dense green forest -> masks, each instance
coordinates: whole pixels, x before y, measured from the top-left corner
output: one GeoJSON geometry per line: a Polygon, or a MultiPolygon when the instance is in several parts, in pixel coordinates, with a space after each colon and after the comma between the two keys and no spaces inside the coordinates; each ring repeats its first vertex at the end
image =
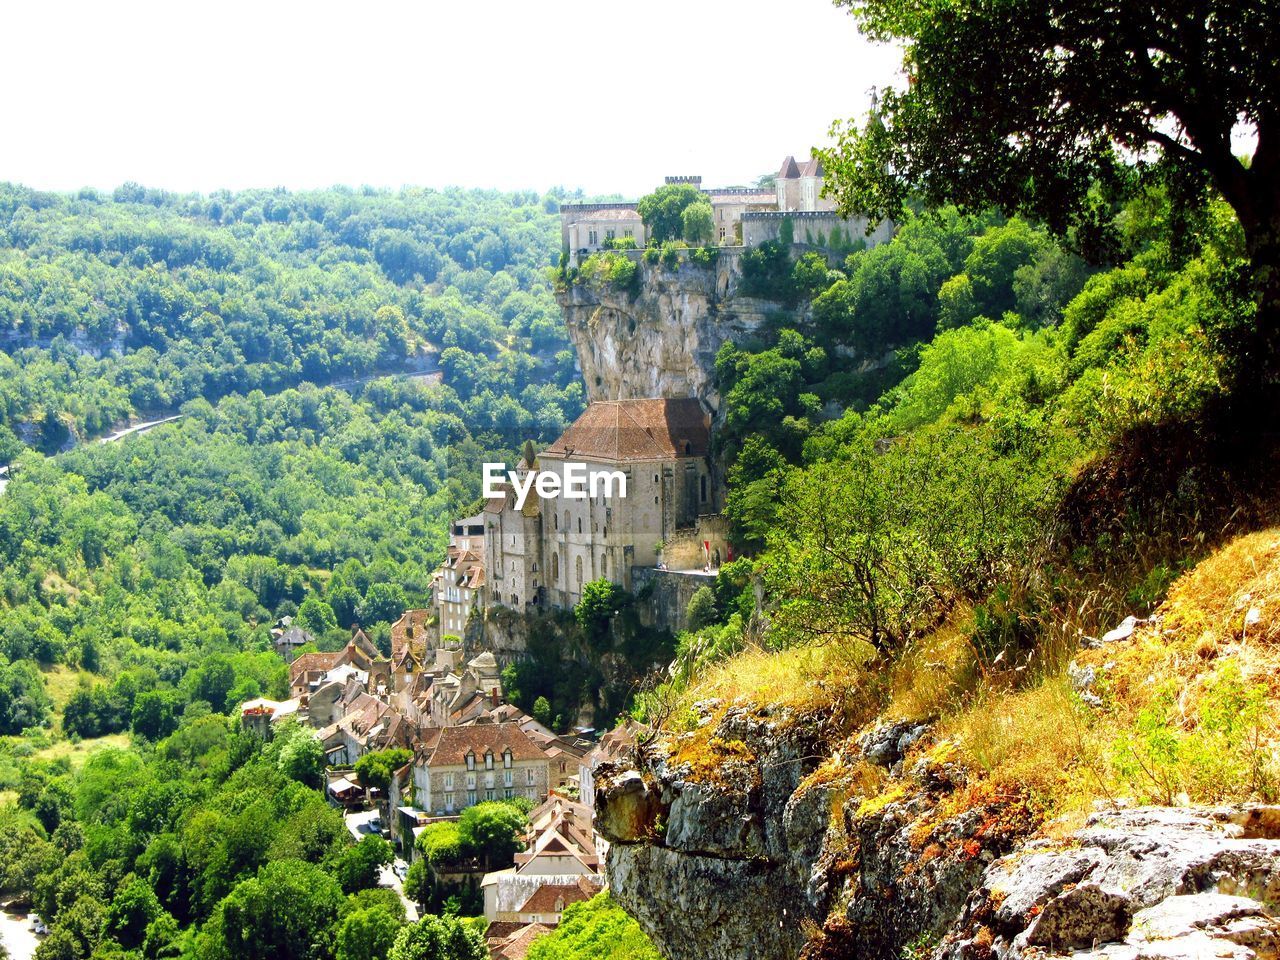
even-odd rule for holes
{"type": "Polygon", "coordinates": [[[274,190],[182,196],[125,184],[108,197],[89,190],[70,197],[3,183],[0,187],[0,348],[0,463],[12,457],[19,439],[48,451],[138,415],[174,411],[188,400],[278,390],[307,381],[320,385],[392,370],[444,367],[480,430],[489,423],[512,434],[553,427],[582,403],[571,376],[573,363],[543,272],[557,253],[556,196],[453,190],[333,190],[305,193],[274,190]]]}
{"type": "MultiPolygon", "coordinates": [[[[41,958],[81,957],[123,950],[149,957],[246,955],[227,936],[248,936],[270,955],[293,935],[296,956],[383,956],[403,923],[401,904],[369,892],[384,851],[352,846],[342,821],[314,790],[322,757],[305,734],[261,746],[225,720],[248,697],[287,695],[286,665],[270,649],[269,627],[290,613],[326,648],[340,646],[358,621],[385,648],[389,621],[424,601],[432,570],[443,555],[448,518],[477,500],[482,459],[510,459],[524,441],[548,442],[582,409],[583,394],[544,272],[556,254],[555,197],[456,191],[257,191],[197,198],[124,187],[111,196],[57,196],[5,185],[0,196],[0,461],[12,464],[11,480],[0,499],[0,803],[9,803],[0,828],[0,892],[29,893],[55,930],[41,945],[41,958]],[[114,424],[177,411],[182,419],[118,443],[85,442],[114,424]],[[277,883],[296,892],[289,919],[272,914],[277,883]],[[81,737],[118,747],[82,760],[81,737]]],[[[475,945],[474,932],[442,927],[444,938],[475,945]]]]}

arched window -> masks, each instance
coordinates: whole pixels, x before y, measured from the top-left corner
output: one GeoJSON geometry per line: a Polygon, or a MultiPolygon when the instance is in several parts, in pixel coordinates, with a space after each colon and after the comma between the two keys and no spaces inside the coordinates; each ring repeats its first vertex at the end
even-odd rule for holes
{"type": "Polygon", "coordinates": [[[580,535],[583,531],[583,526],[582,519],[583,518],[579,517],[577,522],[578,532],[580,535]]]}
{"type": "Polygon", "coordinates": [[[581,586],[583,582],[583,570],[582,557],[578,556],[575,561],[575,573],[577,585],[581,586]]]}
{"type": "Polygon", "coordinates": [[[552,579],[553,583],[558,583],[560,578],[559,567],[558,553],[553,553],[552,558],[552,579]]]}
{"type": "Polygon", "coordinates": [[[570,520],[570,515],[567,509],[564,513],[564,527],[567,533],[569,532],[571,527],[570,520]]]}
{"type": "Polygon", "coordinates": [[[690,455],[692,451],[691,450],[691,444],[687,440],[684,444],[684,452],[686,455],[690,455]]]}

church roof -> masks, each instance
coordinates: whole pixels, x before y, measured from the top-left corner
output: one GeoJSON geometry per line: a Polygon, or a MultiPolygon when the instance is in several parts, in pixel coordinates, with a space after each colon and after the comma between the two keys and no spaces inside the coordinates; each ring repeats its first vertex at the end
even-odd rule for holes
{"type": "Polygon", "coordinates": [[[696,398],[681,399],[648,399],[592,402],[580,417],[544,452],[542,456],[558,459],[584,459],[607,463],[662,460],[707,456],[710,448],[709,419],[696,398]]]}
{"type": "Polygon", "coordinates": [[[777,175],[777,179],[796,179],[800,177],[800,170],[793,156],[788,156],[784,161],[777,175]]]}

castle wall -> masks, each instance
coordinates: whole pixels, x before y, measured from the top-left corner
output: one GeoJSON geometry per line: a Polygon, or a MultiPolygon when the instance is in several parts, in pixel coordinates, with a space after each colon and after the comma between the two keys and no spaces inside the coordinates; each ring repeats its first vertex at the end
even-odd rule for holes
{"type": "Polygon", "coordinates": [[[710,561],[713,567],[728,560],[730,556],[728,537],[730,524],[727,518],[718,514],[699,517],[695,527],[676,531],[664,544],[661,558],[664,564],[673,571],[690,570],[701,570],[708,561],[708,554],[703,542],[710,543],[710,561]]]}
{"type": "Polygon", "coordinates": [[[862,239],[868,247],[888,241],[893,236],[893,223],[884,220],[868,235],[866,218],[841,218],[833,211],[800,211],[791,213],[771,212],[749,212],[743,215],[743,244],[750,248],[779,238],[784,220],[792,221],[794,243],[821,246],[829,243],[832,232],[839,229],[851,243],[862,239]]]}
{"type": "Polygon", "coordinates": [[[677,633],[687,628],[686,610],[693,595],[700,587],[713,585],[714,576],[697,572],[678,572],[645,567],[635,567],[631,572],[634,586],[633,591],[646,597],[640,607],[641,621],[647,625],[663,627],[677,633]]]}

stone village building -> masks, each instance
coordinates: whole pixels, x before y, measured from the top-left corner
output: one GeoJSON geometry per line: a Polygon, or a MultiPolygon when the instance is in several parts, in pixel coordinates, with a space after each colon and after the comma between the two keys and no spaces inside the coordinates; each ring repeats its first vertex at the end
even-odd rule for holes
{"type": "MultiPolygon", "coordinates": [[[[665,184],[688,184],[700,190],[712,206],[716,243],[728,246],[754,246],[777,235],[783,217],[790,215],[795,222],[797,242],[821,234],[827,238],[837,229],[855,238],[865,232],[866,220],[839,218],[834,200],[821,196],[825,178],[821,163],[816,157],[800,163],[788,155],[775,176],[772,188],[745,187],[702,189],[701,176],[667,176],[665,184]]],[[[607,241],[632,236],[638,248],[646,246],[647,234],[635,202],[567,203],[561,205],[562,245],[572,265],[579,265],[587,256],[604,248],[607,241]]]]}
{"type": "MultiPolygon", "coordinates": [[[[563,480],[567,463],[585,463],[587,471],[619,471],[626,479],[626,497],[608,496],[603,488],[586,499],[540,498],[532,490],[522,508],[517,510],[515,493],[509,484],[485,505],[486,580],[489,602],[522,611],[539,607],[571,608],[580,600],[584,583],[602,577],[631,590],[633,567],[654,567],[681,542],[713,538],[716,558],[728,555],[722,531],[711,519],[719,516],[722,497],[710,456],[710,418],[696,398],[593,401],[575,423],[537,457],[536,469],[557,474],[563,480]],[[706,538],[698,533],[700,525],[707,528],[706,538]]],[[[520,476],[527,474],[528,465],[521,465],[520,476]]]]}
{"type": "Polygon", "coordinates": [[[477,723],[472,725],[448,727],[439,730],[438,737],[415,756],[413,776],[415,807],[422,812],[436,816],[447,816],[480,802],[521,797],[535,802],[548,794],[549,761],[542,749],[515,723],[477,723]]]}

